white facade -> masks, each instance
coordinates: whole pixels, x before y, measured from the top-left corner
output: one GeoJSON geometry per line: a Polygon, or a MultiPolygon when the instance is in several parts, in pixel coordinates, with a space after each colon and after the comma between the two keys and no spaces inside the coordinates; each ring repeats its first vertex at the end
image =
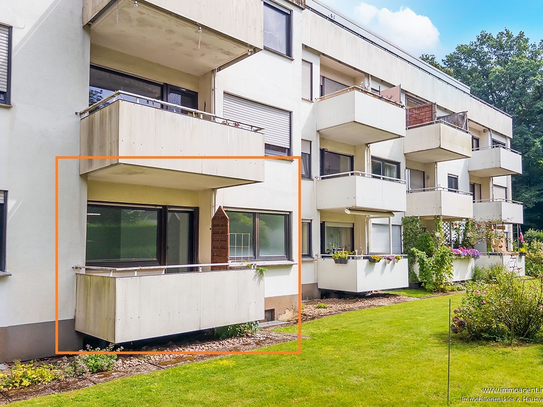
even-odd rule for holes
{"type": "Polygon", "coordinates": [[[359,27],[316,0],[146,1],[69,0],[34,2],[23,0],[0,5],[0,26],[10,33],[9,82],[8,103],[0,103],[0,193],[4,225],[0,262],[0,360],[45,356],[55,351],[55,156],[87,157],[59,159],[58,200],[58,292],[59,350],[79,350],[85,334],[115,341],[143,339],[257,319],[283,319],[298,308],[300,267],[303,299],[320,295],[320,290],[362,292],[407,286],[406,259],[370,264],[368,254],[401,255],[401,224],[404,214],[453,220],[472,217],[492,205],[492,217],[509,225],[522,222],[522,206],[511,201],[511,174],[521,172],[520,156],[509,150],[512,127],[511,117],[471,96],[468,87],[359,27]],[[237,281],[224,270],[193,276],[198,267],[169,268],[165,266],[212,263],[226,244],[232,262],[245,262],[268,268],[261,282],[255,283],[245,270],[237,281]],[[405,126],[410,109],[431,103],[436,120],[405,126]],[[211,218],[221,206],[229,217],[230,237],[223,243],[211,218]],[[120,313],[114,324],[111,319],[123,301],[136,304],[139,298],[150,304],[137,315],[120,313]],[[129,319],[167,311],[172,312],[154,327],[130,325],[129,319]],[[340,248],[358,253],[346,268],[326,257],[340,248]],[[124,267],[150,267],[161,276],[120,276],[124,267]],[[185,303],[176,299],[188,285],[199,285],[185,294],[201,298],[185,316],[185,303]],[[467,111],[466,126],[452,127],[441,118],[467,111]],[[298,193],[298,159],[302,158],[301,197],[298,193]],[[160,302],[152,295],[165,285],[160,302]],[[478,148],[472,152],[471,137],[478,138],[478,148]],[[244,297],[229,308],[223,303],[244,297]],[[474,187],[481,202],[473,203],[474,187]],[[210,307],[222,307],[224,312],[214,313],[210,307]],[[302,241],[301,265],[297,242],[302,241]]]}

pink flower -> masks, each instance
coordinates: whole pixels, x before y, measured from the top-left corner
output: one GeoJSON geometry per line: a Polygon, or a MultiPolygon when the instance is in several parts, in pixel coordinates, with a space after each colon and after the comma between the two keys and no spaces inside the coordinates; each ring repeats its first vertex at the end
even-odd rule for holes
{"type": "Polygon", "coordinates": [[[543,309],[543,305],[539,305],[540,306],[538,307],[541,311],[543,309]]]}
{"type": "Polygon", "coordinates": [[[480,295],[480,291],[478,289],[476,292],[477,295],[480,295]]]}
{"type": "Polygon", "coordinates": [[[486,304],[486,301],[484,300],[483,299],[482,304],[486,304]]]}

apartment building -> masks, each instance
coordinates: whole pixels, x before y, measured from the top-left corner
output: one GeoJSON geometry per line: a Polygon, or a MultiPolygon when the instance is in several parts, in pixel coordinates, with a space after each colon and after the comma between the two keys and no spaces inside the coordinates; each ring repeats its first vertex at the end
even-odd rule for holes
{"type": "Polygon", "coordinates": [[[372,34],[318,1],[282,0],[191,1],[141,0],[53,0],[36,3],[24,0],[0,5],[0,307],[0,360],[46,356],[55,352],[55,323],[58,319],[58,350],[79,350],[86,336],[121,343],[257,320],[287,319],[296,312],[299,291],[304,298],[320,296],[323,289],[353,293],[408,286],[407,259],[370,263],[369,254],[401,254],[401,220],[404,215],[459,220],[475,216],[501,220],[512,233],[511,225],[522,223],[522,205],[511,201],[511,174],[521,173],[521,156],[509,149],[512,132],[511,117],[470,95],[468,87],[372,34]],[[334,264],[330,254],[340,248],[358,253],[346,264],[334,264]],[[268,269],[262,276],[255,272],[254,265],[268,269]]]}

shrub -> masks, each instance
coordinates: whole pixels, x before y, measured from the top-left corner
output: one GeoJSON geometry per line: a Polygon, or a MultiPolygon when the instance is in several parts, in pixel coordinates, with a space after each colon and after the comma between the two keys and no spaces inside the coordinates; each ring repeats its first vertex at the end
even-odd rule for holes
{"type": "Polygon", "coordinates": [[[412,249],[411,251],[419,265],[419,272],[418,276],[419,280],[426,289],[430,291],[447,291],[447,282],[451,280],[453,276],[452,253],[449,247],[445,246],[440,246],[433,257],[427,257],[426,253],[416,249],[412,249]]]}
{"type": "Polygon", "coordinates": [[[543,325],[543,297],[540,281],[523,281],[517,278],[514,273],[506,272],[497,275],[495,284],[490,284],[483,282],[470,282],[460,307],[454,310],[454,315],[451,328],[453,332],[464,334],[467,339],[474,340],[478,339],[499,341],[508,340],[512,342],[515,338],[527,341],[534,340],[540,332],[543,325]]]}
{"type": "MultiPolygon", "coordinates": [[[[86,354],[82,355],[77,355],[71,363],[66,367],[65,372],[66,376],[81,377],[90,374],[112,370],[114,368],[117,358],[117,354],[86,354]]],[[[114,344],[111,344],[102,351],[108,352],[112,352],[114,348],[114,344]]],[[[100,348],[93,349],[88,344],[86,348],[87,352],[101,351],[100,348]]],[[[122,348],[117,349],[121,350],[122,348]]]]}
{"type": "Polygon", "coordinates": [[[415,243],[415,247],[416,249],[425,253],[428,258],[434,255],[435,251],[434,239],[430,233],[424,232],[419,235],[415,243]]]}
{"type": "Polygon", "coordinates": [[[4,374],[0,373],[0,390],[7,389],[9,390],[14,388],[23,387],[27,387],[34,384],[48,383],[58,378],[60,374],[60,371],[52,365],[48,365],[34,366],[34,362],[32,361],[27,364],[22,364],[17,360],[14,365],[9,374],[4,374]]]}
{"type": "Polygon", "coordinates": [[[322,303],[318,303],[316,306],[317,309],[326,309],[330,307],[326,304],[322,303]]]}
{"type": "Polygon", "coordinates": [[[494,264],[487,267],[483,267],[475,266],[473,272],[473,281],[481,281],[489,283],[495,282],[497,279],[497,277],[507,272],[506,267],[500,264],[494,264]]]}
{"type": "Polygon", "coordinates": [[[529,229],[528,231],[524,233],[524,238],[527,244],[529,245],[534,241],[536,241],[543,242],[543,230],[539,230],[529,229]]]}
{"type": "Polygon", "coordinates": [[[255,334],[258,330],[258,322],[255,321],[246,323],[238,324],[215,328],[215,336],[220,340],[229,338],[242,336],[250,334],[251,335],[255,334]]]}
{"type": "Polygon", "coordinates": [[[530,242],[529,246],[529,250],[526,254],[525,260],[526,274],[530,276],[537,277],[543,276],[543,250],[541,242],[535,239],[530,242]]]}

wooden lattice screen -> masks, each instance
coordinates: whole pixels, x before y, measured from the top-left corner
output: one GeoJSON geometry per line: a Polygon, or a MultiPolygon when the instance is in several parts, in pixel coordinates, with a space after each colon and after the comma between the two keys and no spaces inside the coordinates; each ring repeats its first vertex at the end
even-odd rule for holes
{"type": "MultiPolygon", "coordinates": [[[[211,230],[211,263],[227,263],[229,260],[229,218],[221,205],[217,210],[212,219],[211,230]]],[[[228,266],[212,266],[211,270],[223,270],[228,269],[228,266]]]]}

